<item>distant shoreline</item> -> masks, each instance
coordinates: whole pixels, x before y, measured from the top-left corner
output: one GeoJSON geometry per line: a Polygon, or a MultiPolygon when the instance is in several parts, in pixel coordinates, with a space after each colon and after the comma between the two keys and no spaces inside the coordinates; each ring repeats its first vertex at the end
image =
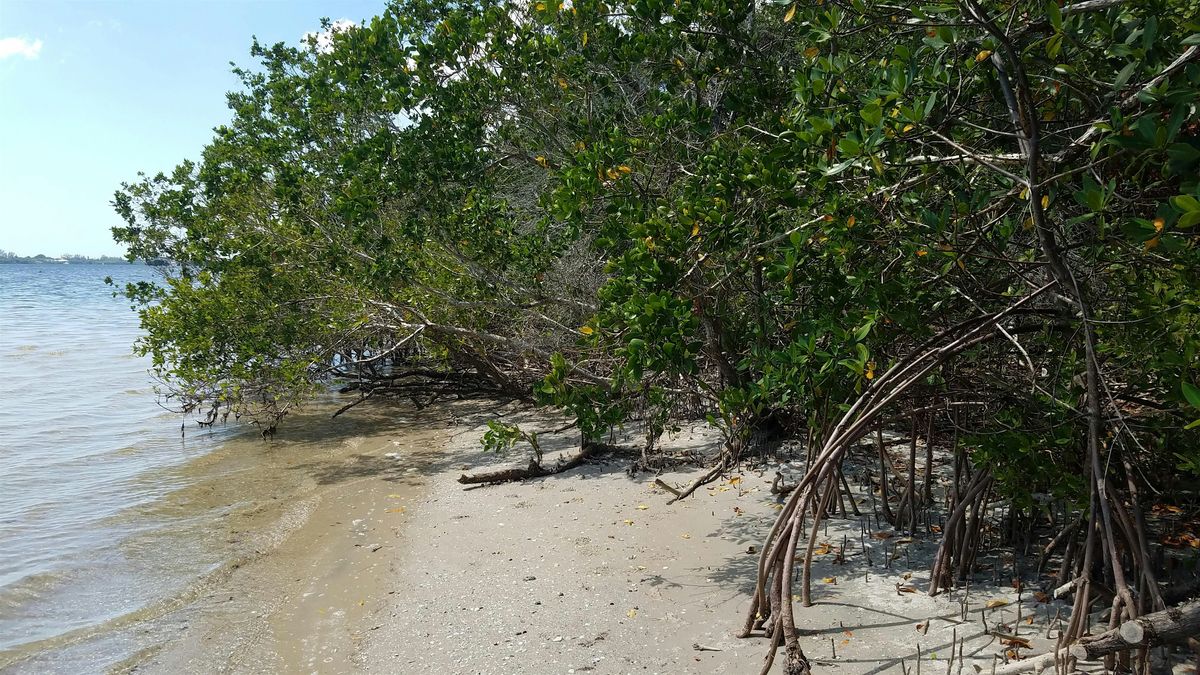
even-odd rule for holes
{"type": "Polygon", "coordinates": [[[28,257],[20,256],[0,256],[0,265],[5,264],[59,265],[72,264],[87,264],[91,265],[106,264],[119,264],[142,265],[152,264],[142,260],[130,261],[123,257],[111,256],[103,256],[95,258],[83,256],[71,256],[51,257],[42,255],[28,257]]]}

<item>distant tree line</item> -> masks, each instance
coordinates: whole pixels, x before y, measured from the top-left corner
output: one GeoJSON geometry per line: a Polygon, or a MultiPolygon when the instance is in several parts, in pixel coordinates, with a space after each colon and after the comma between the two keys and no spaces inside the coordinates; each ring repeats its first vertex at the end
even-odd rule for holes
{"type": "Polygon", "coordinates": [[[44,254],[39,254],[32,256],[21,256],[12,252],[0,249],[0,264],[60,264],[64,263],[75,264],[125,264],[130,262],[125,256],[103,256],[95,257],[72,254],[65,254],[58,256],[48,256],[44,254]]]}

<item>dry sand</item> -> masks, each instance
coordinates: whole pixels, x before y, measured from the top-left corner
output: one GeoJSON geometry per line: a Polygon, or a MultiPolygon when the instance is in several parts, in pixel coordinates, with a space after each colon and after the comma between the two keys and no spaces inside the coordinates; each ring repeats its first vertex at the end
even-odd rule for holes
{"type": "MultiPolygon", "coordinates": [[[[466,489],[455,480],[461,472],[523,463],[519,456],[497,458],[479,450],[486,420],[498,415],[539,428],[553,426],[510,407],[458,403],[425,417],[428,431],[404,435],[390,432],[357,440],[354,453],[320,467],[321,487],[296,506],[299,525],[277,544],[208,592],[179,638],[151,651],[132,669],[138,672],[323,673],[757,673],[767,646],[765,639],[737,639],[756,574],[757,550],[779,507],[769,488],[775,469],[736,472],[674,506],[651,474],[628,475],[629,458],[603,459],[560,475],[512,484],[466,489]]],[[[1030,638],[1034,654],[1049,649],[1048,625],[1060,604],[1037,604],[1026,591],[1017,627],[1017,593],[1009,588],[971,589],[967,622],[962,621],[962,592],[928,598],[926,563],[937,542],[865,537],[859,519],[832,520],[820,541],[830,544],[815,566],[814,607],[797,610],[803,647],[819,673],[912,673],[918,657],[925,672],[988,672],[1007,649],[982,626],[1030,638]],[[959,638],[965,658],[947,669],[954,639],[959,638]]],[[[720,444],[711,431],[699,426],[674,436],[665,446],[674,453],[711,454],[720,444]]],[[[662,475],[670,483],[685,484],[701,472],[697,465],[662,475]]],[[[566,434],[543,442],[562,452],[577,441],[566,434]]]]}

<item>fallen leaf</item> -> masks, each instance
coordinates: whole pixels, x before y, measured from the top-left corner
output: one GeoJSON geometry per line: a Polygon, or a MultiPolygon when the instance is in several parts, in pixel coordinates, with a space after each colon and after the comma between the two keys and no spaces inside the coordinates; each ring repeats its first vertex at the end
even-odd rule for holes
{"type": "Polygon", "coordinates": [[[584,335],[591,335],[595,332],[593,328],[585,325],[580,328],[578,331],[584,335]]]}
{"type": "Polygon", "coordinates": [[[915,586],[898,586],[897,588],[898,592],[903,593],[917,593],[915,586]]]}
{"type": "Polygon", "coordinates": [[[872,537],[879,540],[884,540],[892,538],[895,535],[891,532],[883,531],[872,533],[872,537]]]}
{"type": "Polygon", "coordinates": [[[741,476],[732,476],[728,481],[729,486],[736,486],[742,481],[741,476]]]}
{"type": "Polygon", "coordinates": [[[827,577],[823,578],[823,583],[830,584],[836,584],[837,579],[835,578],[837,577],[827,577]]]}
{"type": "Polygon", "coordinates": [[[623,521],[626,525],[633,525],[634,523],[634,521],[630,519],[627,519],[623,521]]]}
{"type": "Polygon", "coordinates": [[[844,645],[848,645],[850,641],[847,639],[843,639],[840,644],[844,646],[844,645]]]}
{"type": "Polygon", "coordinates": [[[788,23],[793,20],[797,9],[797,4],[793,3],[789,8],[785,14],[783,19],[784,23],[788,23]]]}
{"type": "Polygon", "coordinates": [[[396,499],[403,498],[403,496],[399,494],[390,494],[386,496],[389,498],[396,499]]]}
{"type": "Polygon", "coordinates": [[[994,599],[988,601],[985,606],[988,609],[999,608],[1008,605],[1008,601],[999,599],[994,599]]]}
{"type": "Polygon", "coordinates": [[[628,610],[627,615],[630,618],[635,618],[637,615],[637,610],[635,609],[632,609],[628,610]]]}
{"type": "Polygon", "coordinates": [[[1030,641],[1024,638],[1014,636],[1010,636],[1001,639],[1002,644],[1006,646],[1021,648],[1030,648],[1031,645],[1030,641]]]}
{"type": "Polygon", "coordinates": [[[1037,602],[1042,603],[1048,603],[1050,600],[1050,596],[1043,592],[1039,591],[1034,593],[1034,597],[1037,602]]]}
{"type": "Polygon", "coordinates": [[[400,513],[405,512],[406,508],[402,506],[400,507],[393,508],[385,510],[388,513],[400,513]]]}
{"type": "Polygon", "coordinates": [[[639,504],[636,508],[639,510],[646,510],[650,507],[644,504],[639,504]]]}
{"type": "Polygon", "coordinates": [[[827,542],[818,545],[814,550],[814,555],[826,555],[830,553],[832,546],[827,542]]]}
{"type": "Polygon", "coordinates": [[[692,536],[688,533],[684,533],[680,536],[684,539],[690,539],[691,537],[692,536]]]}
{"type": "Polygon", "coordinates": [[[848,637],[853,637],[853,632],[849,630],[843,630],[843,634],[847,636],[848,637]]]}

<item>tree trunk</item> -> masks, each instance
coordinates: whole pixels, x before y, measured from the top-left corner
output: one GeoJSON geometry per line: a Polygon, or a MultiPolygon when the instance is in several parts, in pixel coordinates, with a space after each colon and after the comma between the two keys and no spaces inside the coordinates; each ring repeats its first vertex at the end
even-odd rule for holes
{"type": "Polygon", "coordinates": [[[1124,623],[1114,629],[1094,637],[1082,639],[1070,648],[1070,653],[1077,658],[1095,660],[1112,653],[1182,641],[1200,634],[1200,599],[1186,604],[1146,615],[1124,623]]]}

